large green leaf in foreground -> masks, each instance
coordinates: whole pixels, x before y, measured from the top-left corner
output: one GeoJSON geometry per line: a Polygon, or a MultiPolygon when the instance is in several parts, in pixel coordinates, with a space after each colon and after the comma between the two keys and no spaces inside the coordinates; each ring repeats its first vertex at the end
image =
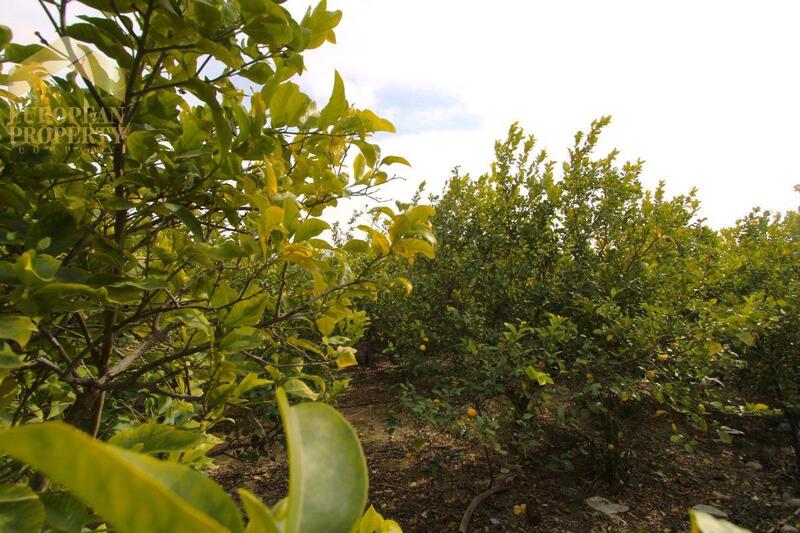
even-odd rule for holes
{"type": "Polygon", "coordinates": [[[286,533],[334,533],[347,532],[359,520],[366,504],[368,485],[366,460],[354,430],[341,414],[328,405],[316,403],[303,403],[290,408],[285,392],[279,388],[277,396],[286,435],[290,467],[290,477],[286,533]]]}
{"type": "MultiPolygon", "coordinates": [[[[244,528],[240,514],[232,499],[215,483],[200,473],[184,465],[155,459],[149,456],[95,440],[70,426],[59,422],[46,422],[0,431],[0,450],[41,472],[70,490],[122,533],[167,533],[242,532],[244,528]]],[[[277,395],[286,435],[290,466],[290,486],[288,500],[282,502],[272,511],[247,491],[239,491],[249,518],[248,533],[347,533],[359,520],[366,503],[368,482],[365,457],[354,430],[341,414],[327,404],[307,403],[290,406],[284,389],[278,389],[277,395]]],[[[148,425],[122,434],[115,440],[135,446],[161,450],[170,449],[171,441],[148,425]]],[[[24,489],[39,515],[37,519],[41,523],[41,505],[32,491],[24,489]]],[[[16,508],[8,516],[15,520],[27,513],[26,509],[16,508]]]]}
{"type": "Polygon", "coordinates": [[[92,507],[121,533],[160,532],[168,533],[240,532],[244,530],[240,514],[234,503],[220,487],[200,473],[182,465],[162,461],[97,441],[68,425],[57,421],[18,427],[0,432],[0,449],[18,460],[26,463],[66,487],[92,507]]]}

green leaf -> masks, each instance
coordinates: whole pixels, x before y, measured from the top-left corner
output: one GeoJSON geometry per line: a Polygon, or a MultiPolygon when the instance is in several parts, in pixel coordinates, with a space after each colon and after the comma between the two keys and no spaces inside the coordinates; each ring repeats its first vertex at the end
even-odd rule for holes
{"type": "Polygon", "coordinates": [[[182,452],[195,446],[204,440],[203,436],[195,432],[161,424],[143,424],[123,431],[112,437],[108,442],[117,446],[142,453],[175,452],[182,452]]]}
{"type": "Polygon", "coordinates": [[[43,527],[45,514],[43,506],[36,493],[26,486],[3,484],[0,488],[0,531],[19,533],[39,533],[43,527]]]}
{"type": "Polygon", "coordinates": [[[324,315],[316,319],[316,323],[321,333],[325,336],[329,336],[333,331],[335,326],[339,319],[335,317],[328,315],[324,315]]]}
{"type": "Polygon", "coordinates": [[[397,522],[385,519],[371,506],[364,514],[357,525],[357,530],[353,533],[402,533],[402,530],[397,522]]]}
{"type": "Polygon", "coordinates": [[[381,163],[384,165],[401,164],[406,166],[411,167],[411,165],[408,160],[400,156],[388,156],[383,159],[381,163]]]}
{"type": "Polygon", "coordinates": [[[166,202],[161,204],[177,216],[190,230],[195,238],[199,242],[204,242],[205,240],[202,227],[199,222],[189,209],[184,206],[172,203],[166,202]]]}
{"type": "Polygon", "coordinates": [[[352,142],[358,147],[366,162],[369,167],[374,167],[379,153],[380,148],[378,145],[369,143],[365,141],[356,140],[352,142]]]}
{"type": "Polygon", "coordinates": [[[366,165],[366,160],[362,153],[358,153],[353,162],[353,176],[357,179],[362,177],[365,171],[366,165]]]}
{"type": "Polygon", "coordinates": [[[314,401],[318,398],[319,394],[313,391],[303,380],[297,378],[293,378],[288,380],[284,383],[284,387],[287,393],[297,397],[314,401]]]}
{"type": "Polygon", "coordinates": [[[396,132],[394,125],[388,120],[380,118],[376,114],[369,110],[360,110],[357,115],[366,131],[371,132],[378,132],[382,131],[392,133],[396,132]]]}
{"type": "Polygon", "coordinates": [[[224,336],[220,343],[219,349],[222,354],[232,354],[241,352],[241,351],[254,349],[260,347],[266,339],[266,333],[253,327],[246,326],[235,329],[224,336]]]}
{"type": "Polygon", "coordinates": [[[238,491],[242,505],[247,513],[248,523],[245,533],[279,533],[279,528],[268,507],[261,502],[255,495],[245,489],[240,488],[238,491]]]}
{"type": "Polygon", "coordinates": [[[254,326],[259,323],[263,316],[269,300],[269,295],[265,292],[255,296],[246,298],[232,306],[230,311],[222,323],[227,327],[254,326]]]}
{"type": "Polygon", "coordinates": [[[14,273],[19,280],[26,286],[35,286],[54,281],[56,274],[60,267],[61,262],[52,256],[46,255],[37,255],[35,251],[30,250],[20,255],[14,265],[14,273]]]}
{"type": "Polygon", "coordinates": [[[30,228],[26,236],[25,245],[27,249],[36,249],[40,251],[46,251],[55,256],[71,248],[80,238],[80,234],[76,230],[75,220],[68,210],[59,204],[49,203],[39,208],[40,212],[37,220],[30,228]]]}
{"type": "Polygon", "coordinates": [[[199,309],[180,309],[169,313],[169,317],[175,318],[188,327],[196,329],[202,332],[210,339],[214,337],[214,330],[207,318],[199,309]]]}
{"type": "Polygon", "coordinates": [[[298,227],[295,233],[294,242],[301,242],[312,238],[318,235],[328,229],[330,229],[330,225],[322,219],[310,218],[303,221],[298,227]]]}
{"type": "Polygon", "coordinates": [[[201,100],[207,104],[211,112],[214,123],[216,135],[213,137],[215,141],[223,151],[229,150],[232,142],[232,134],[231,127],[217,99],[217,93],[213,86],[206,82],[196,78],[192,78],[185,83],[186,87],[201,100]]]}
{"type": "Polygon", "coordinates": [[[25,363],[21,356],[15,353],[9,344],[4,341],[0,341],[0,369],[12,369],[19,368],[25,365],[25,363]]]}
{"type": "Polygon", "coordinates": [[[336,70],[333,90],[329,101],[320,114],[318,121],[318,128],[323,129],[334,124],[339,118],[343,116],[347,109],[348,105],[345,96],[344,84],[338,71],[336,70]]]}
{"type": "Polygon", "coordinates": [[[358,526],[358,533],[372,533],[380,530],[383,524],[383,517],[376,511],[372,505],[371,505],[364,514],[360,520],[358,526]]]}
{"type": "Polygon", "coordinates": [[[83,526],[89,518],[89,514],[84,503],[74,496],[68,493],[62,492],[51,492],[40,495],[40,499],[44,505],[45,509],[45,523],[49,526],[66,533],[81,533],[83,526]]]}
{"type": "Polygon", "coordinates": [[[434,208],[428,205],[417,205],[408,210],[406,215],[411,222],[423,221],[427,221],[434,216],[436,212],[434,208]]]}
{"type": "Polygon", "coordinates": [[[430,259],[433,259],[435,255],[434,248],[429,242],[414,238],[405,238],[396,243],[393,250],[400,256],[412,261],[416,255],[420,254],[430,259]]]}
{"type": "Polygon", "coordinates": [[[0,25],[0,50],[4,49],[11,41],[13,36],[12,30],[8,26],[0,25]]]}
{"type": "Polygon", "coordinates": [[[740,332],[736,333],[737,338],[747,346],[750,347],[755,343],[755,339],[752,333],[745,331],[740,332]]]}
{"type": "Polygon", "coordinates": [[[36,44],[22,45],[11,43],[5,47],[4,56],[5,60],[15,63],[20,63],[29,57],[43,49],[43,45],[36,44]]]}
{"type": "Polygon", "coordinates": [[[539,385],[542,386],[549,384],[554,384],[554,382],[550,376],[546,373],[538,370],[531,366],[527,366],[525,370],[526,375],[531,381],[538,382],[539,385]]]}
{"type": "Polygon", "coordinates": [[[291,82],[287,82],[278,87],[270,100],[269,104],[271,124],[273,128],[298,125],[301,118],[311,103],[310,98],[301,92],[298,85],[291,82]]]}
{"type": "Polygon", "coordinates": [[[249,254],[247,250],[230,239],[226,239],[212,246],[205,243],[198,244],[198,249],[200,253],[214,260],[223,262],[238,258],[247,257],[249,254]]]}
{"type": "Polygon", "coordinates": [[[274,72],[266,62],[260,62],[241,71],[241,75],[259,84],[265,84],[274,76],[274,72]]]}
{"type": "Polygon", "coordinates": [[[342,415],[328,405],[315,403],[305,403],[291,407],[284,391],[280,388],[276,393],[286,436],[290,468],[288,511],[286,533],[312,532],[317,533],[332,533],[349,532],[361,516],[366,503],[368,487],[366,460],[355,432],[342,415]]]}
{"type": "Polygon", "coordinates": [[[58,422],[45,422],[0,431],[0,449],[14,458],[31,466],[67,488],[91,506],[120,533],[140,533],[144,531],[168,531],[172,533],[222,533],[226,527],[234,533],[243,532],[241,517],[234,503],[221,488],[200,473],[180,464],[161,461],[97,441],[68,425],[58,422]]]}
{"type": "Polygon", "coordinates": [[[354,253],[361,254],[369,252],[370,247],[369,243],[362,239],[352,239],[344,245],[344,249],[349,252],[354,253]]]}
{"type": "Polygon", "coordinates": [[[0,339],[9,339],[14,341],[23,347],[27,344],[31,337],[32,333],[39,330],[29,317],[23,316],[0,315],[0,339]]]}
{"type": "Polygon", "coordinates": [[[142,163],[155,154],[158,150],[158,144],[156,141],[155,132],[149,131],[134,131],[129,134],[125,140],[127,152],[135,161],[142,163]]]}

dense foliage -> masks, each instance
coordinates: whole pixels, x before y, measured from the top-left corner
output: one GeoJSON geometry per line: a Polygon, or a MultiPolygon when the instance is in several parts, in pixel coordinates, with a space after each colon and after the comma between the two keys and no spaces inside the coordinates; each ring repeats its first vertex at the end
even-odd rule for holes
{"type": "MultiPolygon", "coordinates": [[[[279,386],[297,400],[330,400],[348,385],[335,370],[355,364],[353,345],[360,331],[354,303],[386,288],[372,279],[377,266],[388,258],[411,260],[419,253],[432,258],[434,242],[429,226],[430,209],[419,207],[384,218],[385,224],[365,228],[363,237],[332,244],[324,215],[343,198],[368,195],[390,179],[386,167],[406,161],[398,156],[383,157],[371,134],[394,130],[390,122],[347,103],[342,79],[336,74],[330,99],[320,110],[300,89],[295,78],[304,72],[303,53],[332,41],[342,13],[328,10],[324,0],[297,22],[280,3],[270,0],[86,0],[79,2],[93,14],[74,16],[75,1],[61,0],[41,3],[62,45],[14,44],[10,28],[2,27],[2,82],[9,87],[0,94],[0,341],[0,421],[9,427],[60,419],[104,440],[161,423],[188,431],[190,444],[170,459],[197,466],[208,462],[208,450],[257,445],[280,431],[274,394],[279,386]],[[44,69],[53,58],[73,66],[52,79],[44,69]],[[33,90],[17,92],[20,83],[33,90]]],[[[28,466],[5,460],[2,474],[7,480],[30,477],[28,466]]],[[[48,485],[39,474],[31,482],[39,492],[48,485]]]]}
{"type": "MultiPolygon", "coordinates": [[[[621,460],[629,453],[626,436],[651,414],[676,415],[672,440],[690,449],[696,444],[693,435],[707,431],[718,412],[758,413],[776,396],[796,429],[797,354],[795,336],[797,289],[797,212],[782,217],[754,216],[721,234],[702,223],[694,193],[668,198],[662,185],[650,192],[640,182],[641,162],[617,164],[615,152],[600,158],[593,153],[606,118],[595,122],[587,134],[578,133],[567,160],[559,167],[542,152],[535,152],[535,141],[513,125],[505,142],[496,144],[496,159],[489,172],[475,179],[455,172],[435,206],[434,228],[440,243],[436,258],[415,263],[409,278],[415,288],[409,300],[386,294],[372,306],[373,335],[384,338],[412,379],[405,392],[410,408],[424,418],[493,445],[526,454],[540,443],[543,417],[554,419],[588,445],[578,448],[595,457],[609,482],[619,480],[621,460]],[[727,386],[756,369],[761,384],[749,383],[754,403],[746,403],[727,386]]],[[[730,437],[721,425],[718,436],[726,441],[730,437]]]]}
{"type": "Polygon", "coordinates": [[[237,505],[221,488],[200,473],[185,465],[154,459],[151,455],[182,452],[195,436],[188,431],[164,426],[141,426],[117,435],[110,444],[99,442],[61,422],[31,424],[0,432],[0,448],[14,457],[32,465],[69,489],[72,494],[60,491],[37,494],[27,487],[4,484],[0,490],[0,529],[17,533],[38,533],[45,524],[49,531],[81,531],[84,525],[101,521],[89,515],[77,495],[117,531],[135,533],[145,531],[231,533],[324,532],[397,533],[401,530],[395,521],[385,519],[371,507],[361,516],[367,497],[367,466],[355,432],[339,413],[327,405],[312,402],[290,407],[284,390],[279,389],[277,395],[290,458],[289,494],[270,509],[244,488],[237,492],[249,520],[245,528],[237,505]],[[332,469],[338,476],[327,475],[332,469]]]}
{"type": "Polygon", "coordinates": [[[800,215],[798,211],[777,215],[756,210],[733,227],[724,231],[726,241],[727,269],[725,292],[734,302],[737,297],[745,297],[752,301],[761,301],[763,317],[762,333],[744,354],[744,365],[740,374],[741,381],[739,385],[745,392],[763,396],[765,401],[779,409],[785,417],[790,429],[797,465],[800,471],[800,321],[800,215]]]}

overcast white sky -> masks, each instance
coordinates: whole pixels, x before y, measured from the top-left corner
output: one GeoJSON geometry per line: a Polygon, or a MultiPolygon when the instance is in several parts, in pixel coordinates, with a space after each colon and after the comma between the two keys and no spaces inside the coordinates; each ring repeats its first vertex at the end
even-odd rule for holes
{"type": "MultiPolygon", "coordinates": [[[[650,186],[665,178],[670,193],[681,193],[698,186],[704,214],[713,226],[728,225],[757,205],[774,210],[796,209],[800,201],[792,186],[800,182],[797,156],[800,143],[800,3],[795,1],[675,0],[667,2],[572,0],[549,1],[495,0],[489,2],[442,0],[328,0],[329,8],[343,9],[344,17],[337,31],[338,44],[307,53],[308,72],[300,79],[301,86],[323,104],[330,92],[335,68],[345,79],[348,99],[359,107],[369,107],[395,122],[399,134],[380,139],[385,154],[406,155],[414,167],[398,171],[408,179],[390,192],[395,197],[410,195],[423,178],[431,191],[438,192],[455,164],[474,175],[485,172],[491,159],[494,139],[502,137],[515,119],[536,136],[553,158],[563,158],[576,130],[588,128],[591,120],[607,113],[614,117],[602,141],[603,151],[619,147],[623,158],[646,160],[644,180],[650,186]]],[[[21,37],[35,27],[46,27],[35,0],[1,0],[4,21],[21,37]]],[[[290,0],[284,5],[299,15],[308,1],[290,0]]]]}

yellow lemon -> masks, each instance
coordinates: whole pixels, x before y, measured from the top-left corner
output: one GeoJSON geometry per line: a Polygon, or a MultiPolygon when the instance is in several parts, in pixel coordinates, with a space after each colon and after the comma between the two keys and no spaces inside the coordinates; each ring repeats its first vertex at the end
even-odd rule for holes
{"type": "Polygon", "coordinates": [[[419,350],[423,352],[427,351],[425,350],[427,349],[425,344],[421,344],[419,347],[419,350]]]}

